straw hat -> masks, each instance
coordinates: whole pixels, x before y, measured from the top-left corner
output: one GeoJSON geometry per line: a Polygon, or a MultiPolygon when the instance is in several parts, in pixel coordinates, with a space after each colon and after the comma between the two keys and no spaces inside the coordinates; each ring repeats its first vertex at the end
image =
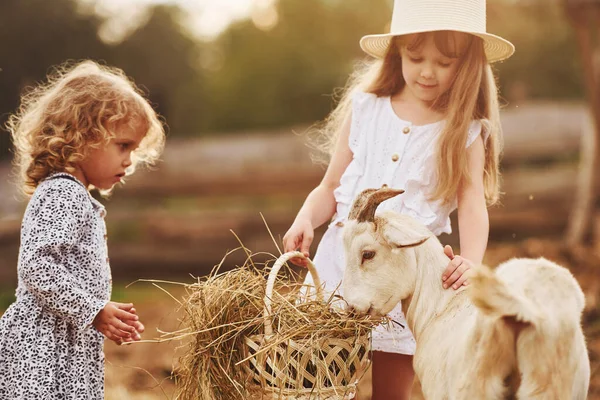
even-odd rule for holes
{"type": "Polygon", "coordinates": [[[383,58],[392,37],[396,36],[423,32],[449,30],[470,33],[483,39],[486,56],[490,63],[506,59],[514,53],[514,45],[508,41],[500,37],[486,32],[486,0],[395,0],[390,33],[364,36],[360,41],[361,48],[367,53],[377,58],[383,58]]]}

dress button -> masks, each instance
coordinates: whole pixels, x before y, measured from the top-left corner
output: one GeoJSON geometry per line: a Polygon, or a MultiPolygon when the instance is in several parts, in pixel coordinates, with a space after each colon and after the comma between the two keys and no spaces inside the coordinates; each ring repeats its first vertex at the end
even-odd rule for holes
{"type": "Polygon", "coordinates": [[[334,225],[338,227],[343,227],[344,225],[345,224],[341,221],[338,222],[334,225]]]}
{"type": "Polygon", "coordinates": [[[399,159],[399,155],[397,154],[393,154],[392,157],[391,156],[393,162],[397,162],[399,159]]]}
{"type": "Polygon", "coordinates": [[[410,133],[410,127],[406,126],[408,127],[406,127],[403,129],[403,133],[406,134],[410,133]]]}

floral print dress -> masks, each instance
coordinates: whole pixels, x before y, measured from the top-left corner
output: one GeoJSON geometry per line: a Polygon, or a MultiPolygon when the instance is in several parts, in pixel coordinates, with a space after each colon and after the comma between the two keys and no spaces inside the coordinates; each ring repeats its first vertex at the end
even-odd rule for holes
{"type": "Polygon", "coordinates": [[[21,245],[19,254],[17,298],[0,319],[0,399],[46,400],[63,399],[104,399],[104,372],[103,335],[91,325],[95,317],[111,298],[111,276],[106,244],[105,212],[103,206],[91,196],[85,187],[71,175],[59,172],[41,182],[27,206],[21,229],[21,245]]]}

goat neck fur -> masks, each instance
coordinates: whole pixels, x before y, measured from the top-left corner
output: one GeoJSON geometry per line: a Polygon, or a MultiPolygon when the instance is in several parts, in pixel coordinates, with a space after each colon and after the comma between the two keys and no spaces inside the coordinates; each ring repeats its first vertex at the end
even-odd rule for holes
{"type": "MultiPolygon", "coordinates": [[[[388,211],[363,221],[349,220],[343,233],[347,261],[342,290],[347,303],[358,312],[386,315],[401,301],[408,324],[415,337],[417,346],[413,364],[426,399],[438,400],[503,399],[513,395],[518,399],[586,399],[590,378],[590,365],[581,326],[584,298],[581,289],[569,271],[545,259],[513,259],[499,266],[496,273],[483,266],[474,268],[469,288],[443,290],[441,276],[448,262],[438,239],[420,223],[410,217],[388,211]]],[[[371,191],[358,207],[372,209],[367,200],[378,198],[371,191]]],[[[355,215],[362,215],[358,209],[355,215]]]]}

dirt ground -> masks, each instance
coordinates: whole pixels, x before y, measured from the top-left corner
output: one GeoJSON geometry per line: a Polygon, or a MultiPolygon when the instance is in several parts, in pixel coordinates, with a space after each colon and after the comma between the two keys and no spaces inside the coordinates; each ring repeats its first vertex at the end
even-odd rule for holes
{"type": "MultiPolygon", "coordinates": [[[[181,343],[152,343],[151,339],[160,337],[162,331],[174,331],[181,328],[178,323],[177,302],[157,288],[149,287],[149,293],[144,300],[137,302],[136,307],[147,328],[144,338],[149,341],[128,346],[118,346],[107,341],[106,348],[106,399],[111,400],[131,399],[136,400],[174,399],[176,386],[171,376],[172,367],[177,364],[178,357],[186,348],[177,348],[181,343]]],[[[485,262],[492,266],[513,256],[526,257],[537,257],[543,255],[547,258],[569,267],[577,278],[586,293],[587,306],[584,318],[584,324],[592,366],[592,382],[588,399],[600,399],[600,314],[598,308],[598,301],[600,294],[600,252],[587,248],[568,251],[563,248],[560,241],[540,240],[529,240],[521,243],[508,245],[499,244],[489,246],[485,262]]],[[[176,298],[182,295],[182,290],[164,285],[176,298]]]]}

